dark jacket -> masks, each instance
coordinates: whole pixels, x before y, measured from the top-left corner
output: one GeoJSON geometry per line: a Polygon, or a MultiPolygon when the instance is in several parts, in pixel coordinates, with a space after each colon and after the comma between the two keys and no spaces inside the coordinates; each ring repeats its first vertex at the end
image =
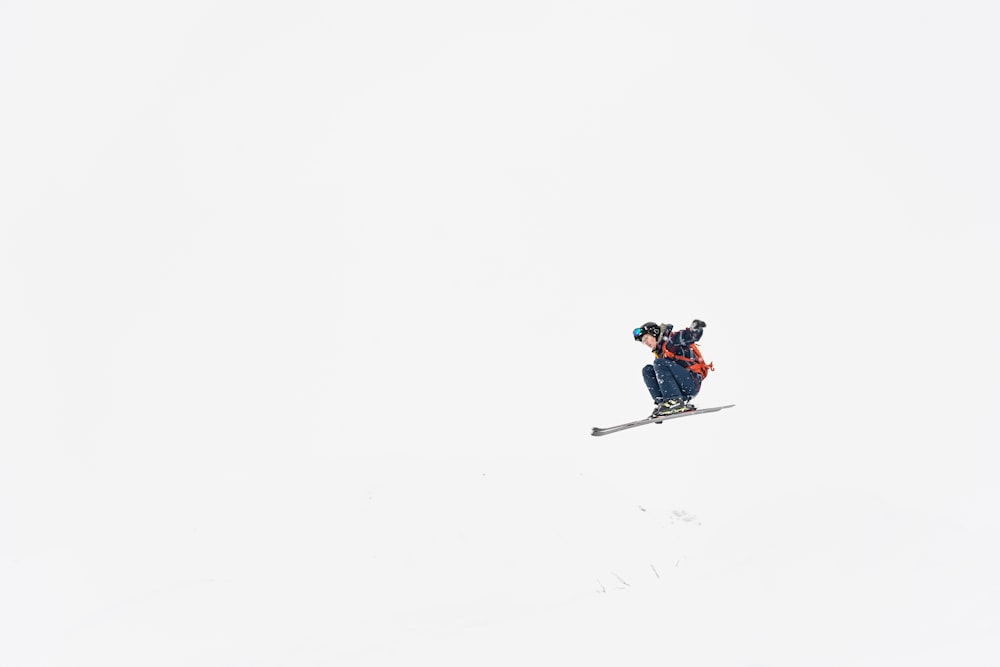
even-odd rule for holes
{"type": "Polygon", "coordinates": [[[672,325],[661,325],[662,332],[653,354],[658,358],[672,358],[680,365],[686,368],[691,366],[693,362],[687,359],[694,360],[696,356],[689,346],[701,339],[704,330],[688,328],[677,331],[672,331],[672,325]]]}

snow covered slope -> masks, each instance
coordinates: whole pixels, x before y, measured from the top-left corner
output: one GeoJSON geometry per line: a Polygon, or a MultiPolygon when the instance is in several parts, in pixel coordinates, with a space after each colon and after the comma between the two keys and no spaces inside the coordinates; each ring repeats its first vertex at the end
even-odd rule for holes
{"type": "Polygon", "coordinates": [[[996,309],[998,98],[992,85],[997,9],[969,1],[941,7],[879,1],[822,8],[787,2],[619,2],[172,4],[161,9],[109,3],[5,3],[0,12],[0,666],[21,667],[608,664],[765,667],[995,665],[1000,658],[997,559],[996,309]],[[593,439],[590,427],[645,416],[651,407],[639,374],[650,355],[629,333],[647,319],[685,325],[697,316],[709,323],[701,348],[718,369],[704,385],[703,404],[737,403],[733,410],[593,439]]]}

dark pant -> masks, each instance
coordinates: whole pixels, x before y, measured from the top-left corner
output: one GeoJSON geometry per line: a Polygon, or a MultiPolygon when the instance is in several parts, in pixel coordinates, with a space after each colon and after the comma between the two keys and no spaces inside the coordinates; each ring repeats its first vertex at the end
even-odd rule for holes
{"type": "Polygon", "coordinates": [[[653,364],[645,366],[642,371],[644,381],[654,401],[658,403],[668,399],[677,398],[688,400],[696,395],[700,389],[701,377],[673,361],[668,359],[656,359],[653,364]]]}

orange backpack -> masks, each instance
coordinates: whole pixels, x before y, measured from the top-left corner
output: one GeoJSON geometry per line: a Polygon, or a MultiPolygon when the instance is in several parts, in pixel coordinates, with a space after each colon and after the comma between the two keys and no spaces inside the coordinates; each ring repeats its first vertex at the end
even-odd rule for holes
{"type": "Polygon", "coordinates": [[[705,363],[698,347],[694,342],[689,345],[695,358],[690,358],[674,354],[670,352],[666,349],[666,345],[662,346],[661,351],[662,357],[680,361],[689,362],[687,369],[700,375],[703,380],[707,377],[709,371],[714,371],[714,363],[705,363]]]}

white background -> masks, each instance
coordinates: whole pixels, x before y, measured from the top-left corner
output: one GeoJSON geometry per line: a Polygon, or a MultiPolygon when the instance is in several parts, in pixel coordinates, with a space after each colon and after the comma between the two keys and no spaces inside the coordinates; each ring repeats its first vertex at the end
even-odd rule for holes
{"type": "Polygon", "coordinates": [[[988,2],[446,2],[4,2],[0,6],[0,664],[10,667],[324,665],[996,665],[1000,657],[996,340],[998,129],[998,11],[988,2]],[[629,334],[647,319],[684,326],[697,316],[709,323],[701,348],[718,369],[704,385],[699,404],[737,403],[736,409],[593,439],[589,429],[644,416],[652,407],[638,371],[651,357],[629,334]]]}

